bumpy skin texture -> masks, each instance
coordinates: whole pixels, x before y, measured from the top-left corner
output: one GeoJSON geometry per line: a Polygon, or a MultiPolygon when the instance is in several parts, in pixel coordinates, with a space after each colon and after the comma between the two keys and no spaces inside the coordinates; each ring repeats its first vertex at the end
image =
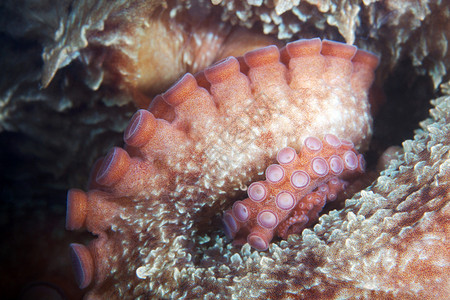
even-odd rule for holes
{"type": "MultiPolygon", "coordinates": [[[[228,268],[218,253],[227,241],[219,226],[214,224],[215,216],[242,196],[242,191],[250,182],[261,179],[260,175],[275,158],[277,151],[288,146],[298,152],[308,136],[323,137],[325,133],[331,133],[350,141],[358,148],[366,147],[371,134],[371,119],[367,93],[374,77],[373,73],[378,63],[378,58],[353,46],[318,39],[294,41],[281,50],[271,46],[249,52],[240,58],[228,58],[194,76],[187,74],[175,85],[156,99],[148,110],[139,110],[133,117],[124,135],[125,149],[115,147],[93,167],[88,193],[75,189],[68,192],[67,228],[74,229],[84,227],[98,237],[86,247],[79,244],[72,244],[72,254],[80,286],[85,287],[92,283],[88,296],[92,298],[149,296],[154,297],[198,297],[213,293],[226,297],[234,294],[230,276],[223,273],[223,268],[228,268]],[[209,272],[216,274],[218,278],[207,276],[209,272]]],[[[250,269],[237,272],[243,276],[250,269]]]]}
{"type": "Polygon", "coordinates": [[[267,250],[273,237],[277,235],[284,238],[293,233],[300,233],[303,229],[317,220],[319,214],[326,202],[335,200],[338,193],[344,189],[345,183],[337,178],[364,172],[365,166],[364,158],[356,153],[351,142],[347,141],[342,141],[334,135],[325,135],[323,142],[316,138],[312,137],[305,138],[305,144],[298,156],[294,149],[289,147],[280,150],[277,155],[278,164],[273,164],[267,167],[265,174],[266,180],[252,183],[247,190],[248,198],[234,203],[232,209],[225,212],[223,219],[226,234],[230,238],[235,238],[237,242],[247,241],[254,248],[260,250],[267,250]]]}

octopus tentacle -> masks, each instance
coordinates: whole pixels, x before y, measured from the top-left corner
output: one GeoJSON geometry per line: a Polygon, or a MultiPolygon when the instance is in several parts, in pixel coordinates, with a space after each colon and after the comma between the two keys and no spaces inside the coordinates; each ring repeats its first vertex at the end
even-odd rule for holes
{"type": "Polygon", "coordinates": [[[350,143],[340,141],[336,136],[328,134],[323,142],[315,137],[309,137],[305,139],[304,146],[298,156],[292,148],[281,149],[277,155],[277,160],[283,164],[272,164],[266,170],[266,180],[252,183],[248,190],[248,198],[235,203],[231,210],[225,212],[224,225],[228,236],[242,238],[248,231],[247,241],[253,248],[265,251],[276,232],[281,237],[286,238],[290,227],[297,223],[296,230],[291,232],[299,233],[303,228],[299,224],[305,225],[314,222],[325,204],[327,198],[331,201],[336,199],[337,195],[344,187],[344,182],[334,176],[339,175],[347,178],[352,175],[364,172],[364,158],[357,156],[356,150],[349,148],[350,143]]]}
{"type": "Polygon", "coordinates": [[[281,223],[277,229],[277,235],[285,240],[291,234],[297,234],[316,220],[317,220],[319,213],[327,202],[336,200],[338,194],[346,188],[347,182],[337,177],[334,177],[325,184],[319,187],[313,192],[302,198],[299,203],[292,212],[291,216],[281,223]]]}
{"type": "MultiPolygon", "coordinates": [[[[366,148],[371,134],[371,120],[367,90],[362,89],[370,80],[358,77],[373,72],[378,59],[375,55],[357,50],[351,46],[313,39],[290,43],[283,49],[271,46],[249,52],[242,57],[229,57],[195,75],[187,74],[166,92],[156,97],[149,107],[136,112],[124,133],[125,148],[114,147],[104,158],[97,161],[91,173],[88,192],[73,189],[68,192],[67,228],[71,230],[85,228],[97,236],[87,247],[74,246],[72,251],[78,282],[81,287],[92,286],[89,295],[94,297],[105,296],[105,287],[129,277],[129,272],[135,272],[127,287],[120,290],[121,295],[163,297],[153,284],[177,276],[175,270],[189,265],[192,269],[204,270],[198,263],[203,257],[183,256],[180,253],[198,253],[191,247],[205,247],[199,241],[199,231],[205,231],[219,211],[229,207],[223,218],[226,236],[235,239],[236,244],[248,242],[257,249],[266,249],[275,235],[296,210],[309,211],[296,221],[313,222],[317,217],[316,206],[321,208],[323,200],[306,199],[316,189],[328,182],[328,191],[324,193],[330,197],[340,189],[332,186],[330,180],[336,176],[344,178],[351,173],[358,173],[364,169],[362,157],[354,149],[366,148]],[[347,71],[343,78],[351,79],[344,83],[330,75],[340,66],[345,66],[347,71]],[[241,190],[253,181],[247,190],[248,198],[232,204],[242,194],[241,190]],[[265,169],[266,181],[259,181],[265,169]],[[353,90],[353,84],[358,85],[358,92],[353,90]],[[276,157],[278,164],[273,164],[276,157]]],[[[226,243],[223,234],[216,238],[226,243]]],[[[195,298],[194,291],[187,291],[195,298]]]]}
{"type": "Polygon", "coordinates": [[[87,247],[81,244],[73,243],[70,245],[71,253],[71,257],[74,268],[76,280],[80,288],[84,288],[88,286],[93,278],[94,272],[94,264],[92,256],[90,252],[87,247]]]}

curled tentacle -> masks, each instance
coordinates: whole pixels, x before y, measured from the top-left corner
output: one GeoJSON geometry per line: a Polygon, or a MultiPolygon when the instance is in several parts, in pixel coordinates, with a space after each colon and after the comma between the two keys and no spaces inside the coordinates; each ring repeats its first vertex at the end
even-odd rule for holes
{"type": "Polygon", "coordinates": [[[277,235],[282,238],[286,238],[290,234],[299,232],[317,220],[320,212],[327,201],[334,201],[339,193],[345,188],[346,182],[338,177],[346,177],[363,172],[365,168],[364,158],[355,151],[351,142],[342,140],[331,134],[324,135],[323,141],[315,137],[309,137],[305,139],[304,146],[298,155],[293,148],[288,147],[280,150],[277,155],[278,164],[273,164],[266,168],[266,180],[252,183],[249,187],[247,192],[249,198],[235,203],[232,208],[225,213],[224,217],[225,231],[228,237],[233,238],[237,235],[244,235],[248,232],[247,241],[253,248],[266,251],[273,236],[277,235]]]}

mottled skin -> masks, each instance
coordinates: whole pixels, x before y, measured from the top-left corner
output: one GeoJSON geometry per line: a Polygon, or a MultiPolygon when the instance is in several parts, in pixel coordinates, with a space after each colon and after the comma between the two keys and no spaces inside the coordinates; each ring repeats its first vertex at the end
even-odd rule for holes
{"type": "Polygon", "coordinates": [[[277,164],[269,165],[265,171],[265,180],[252,183],[247,190],[248,198],[234,203],[232,208],[225,212],[223,219],[225,233],[230,238],[234,238],[236,244],[248,242],[253,248],[260,250],[267,250],[274,236],[285,238],[289,235],[295,233],[301,233],[303,229],[317,221],[318,214],[322,209],[326,202],[334,201],[339,193],[345,189],[345,182],[339,178],[347,178],[365,172],[365,159],[353,149],[353,144],[348,141],[342,141],[334,135],[327,134],[322,141],[313,137],[307,137],[300,153],[296,153],[294,149],[289,147],[281,149],[277,155],[277,164]]]}
{"type": "Polygon", "coordinates": [[[260,179],[263,171],[273,161],[278,150],[288,145],[298,151],[306,137],[313,135],[321,137],[326,133],[331,133],[353,142],[357,148],[366,147],[371,134],[371,118],[367,92],[373,80],[373,72],[378,63],[377,57],[348,45],[316,39],[292,42],[279,51],[274,45],[247,53],[243,58],[228,58],[194,77],[188,74],[159,98],[159,104],[150,107],[150,111],[140,110],[133,117],[124,135],[126,150],[115,148],[93,168],[88,194],[78,190],[69,191],[67,226],[70,230],[85,227],[98,237],[87,247],[73,245],[73,257],[79,263],[77,279],[82,287],[89,285],[92,276],[93,283],[88,292],[90,298],[112,298],[145,296],[177,298],[183,294],[196,298],[209,293],[218,293],[224,297],[235,294],[228,268],[236,268],[232,273],[239,277],[251,274],[254,266],[249,262],[240,264],[234,257],[229,263],[230,255],[238,250],[226,245],[226,240],[214,218],[235,199],[242,197],[242,192],[250,182],[260,179]]]}

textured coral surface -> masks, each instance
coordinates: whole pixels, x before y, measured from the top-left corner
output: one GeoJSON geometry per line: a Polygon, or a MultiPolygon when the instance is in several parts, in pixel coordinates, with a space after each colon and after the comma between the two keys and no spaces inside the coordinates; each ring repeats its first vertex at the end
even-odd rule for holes
{"type": "MultiPolygon", "coordinates": [[[[197,223],[198,235],[189,242],[197,245],[194,257],[204,257],[205,268],[211,266],[210,260],[222,265],[220,272],[229,278],[245,271],[247,275],[239,282],[230,284],[230,292],[268,296],[267,286],[308,296],[386,298],[422,298],[435,291],[442,298],[448,290],[448,266],[442,257],[448,256],[448,205],[445,190],[448,186],[448,95],[433,101],[432,117],[422,123],[412,142],[405,139],[412,139],[419,121],[428,117],[430,99],[449,94],[449,85],[438,84],[449,80],[449,1],[346,1],[186,1],[65,1],[7,0],[0,3],[1,76],[0,83],[0,164],[1,228],[2,236],[0,262],[3,299],[34,299],[47,295],[78,299],[80,295],[70,270],[68,246],[70,242],[88,243],[91,236],[64,231],[65,191],[68,187],[83,187],[94,160],[121,141],[123,131],[136,108],[133,103],[145,103],[157,93],[163,91],[185,72],[194,72],[229,54],[239,55],[252,48],[239,44],[240,36],[250,45],[259,47],[273,43],[274,37],[282,41],[318,37],[349,42],[381,56],[376,82],[386,91],[387,103],[374,120],[374,134],[367,157],[370,164],[389,145],[403,145],[403,152],[379,178],[376,184],[347,202],[346,209],[324,215],[317,226],[272,247],[267,252],[251,254],[252,250],[245,245],[236,256],[234,248],[228,245],[212,247],[220,234],[220,220],[214,220],[211,228],[197,223]],[[292,281],[284,282],[285,274],[298,275],[292,281]],[[138,62],[142,59],[155,67],[146,68],[138,62]],[[136,51],[136,44],[146,45],[143,51],[136,51]],[[246,264],[242,272],[241,260],[246,264]],[[269,33],[267,40],[260,37],[269,33]]],[[[209,272],[206,276],[212,281],[205,289],[212,291],[229,282],[209,272]]],[[[189,283],[185,271],[179,269],[177,282],[189,283]]],[[[246,198],[241,186],[236,192],[235,200],[246,198]]]]}

